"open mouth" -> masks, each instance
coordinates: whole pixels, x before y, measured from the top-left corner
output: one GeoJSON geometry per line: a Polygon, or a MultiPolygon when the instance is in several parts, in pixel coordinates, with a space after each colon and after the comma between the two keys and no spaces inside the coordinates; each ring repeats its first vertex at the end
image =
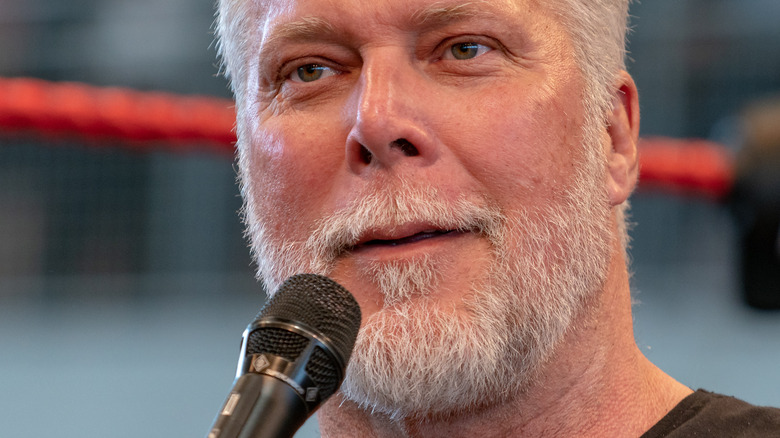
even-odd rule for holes
{"type": "Polygon", "coordinates": [[[429,239],[456,233],[458,232],[454,230],[433,230],[429,231],[423,231],[412,235],[397,239],[376,239],[367,241],[357,246],[396,246],[414,243],[429,239]]]}

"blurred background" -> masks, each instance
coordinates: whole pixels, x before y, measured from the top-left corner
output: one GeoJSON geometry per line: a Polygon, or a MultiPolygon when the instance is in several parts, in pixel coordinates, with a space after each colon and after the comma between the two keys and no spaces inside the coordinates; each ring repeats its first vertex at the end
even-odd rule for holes
{"type": "MultiPolygon", "coordinates": [[[[50,436],[71,437],[204,436],[233,380],[241,332],[261,306],[265,295],[255,280],[237,212],[241,205],[231,156],[197,144],[181,152],[162,142],[142,150],[123,140],[60,137],[0,130],[0,420],[5,436],[50,436]]],[[[634,4],[629,67],[640,88],[643,137],[699,138],[717,142],[738,160],[743,181],[731,197],[721,199],[645,186],[633,199],[633,283],[637,342],[651,360],[685,384],[737,396],[753,403],[780,406],[780,312],[773,310],[779,297],[777,255],[780,250],[776,221],[779,167],[772,166],[766,138],[745,130],[757,108],[770,108],[780,89],[780,4],[777,0],[653,0],[634,4]]],[[[0,77],[27,77],[193,95],[229,97],[225,80],[217,75],[212,29],[212,1],[178,0],[0,0],[0,77]]],[[[299,436],[318,436],[310,425],[299,436]]]]}

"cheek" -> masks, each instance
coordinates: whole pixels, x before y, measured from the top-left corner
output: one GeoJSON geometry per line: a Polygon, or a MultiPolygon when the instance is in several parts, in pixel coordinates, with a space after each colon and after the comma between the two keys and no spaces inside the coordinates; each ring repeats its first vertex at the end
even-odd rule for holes
{"type": "Polygon", "coordinates": [[[276,120],[267,120],[254,134],[250,149],[246,154],[246,160],[242,165],[249,169],[250,193],[255,204],[256,216],[286,237],[298,240],[306,238],[315,219],[319,217],[323,204],[335,180],[335,174],[339,168],[338,160],[341,155],[333,152],[333,133],[302,123],[286,123],[276,120]]]}
{"type": "Polygon", "coordinates": [[[581,124],[577,102],[566,98],[566,92],[526,94],[505,90],[497,96],[509,96],[484,100],[492,103],[470,114],[477,114],[470,121],[466,132],[459,137],[461,144],[465,141],[462,151],[468,151],[469,157],[462,156],[461,160],[468,168],[470,173],[482,182],[488,192],[499,200],[520,200],[527,202],[533,198],[548,199],[569,179],[572,173],[574,157],[578,152],[581,141],[579,133],[581,124]]]}

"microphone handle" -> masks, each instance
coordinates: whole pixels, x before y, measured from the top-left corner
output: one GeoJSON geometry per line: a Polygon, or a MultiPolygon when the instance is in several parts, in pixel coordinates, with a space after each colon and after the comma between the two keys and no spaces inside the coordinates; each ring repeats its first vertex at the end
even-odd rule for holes
{"type": "Polygon", "coordinates": [[[215,420],[207,438],[292,438],[308,417],[309,411],[303,399],[291,386],[276,378],[264,374],[248,373],[238,378],[222,409],[215,420]]]}

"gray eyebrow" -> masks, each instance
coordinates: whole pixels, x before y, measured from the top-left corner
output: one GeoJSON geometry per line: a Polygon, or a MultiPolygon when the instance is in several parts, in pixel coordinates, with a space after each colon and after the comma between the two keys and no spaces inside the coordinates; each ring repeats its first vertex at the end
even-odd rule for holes
{"type": "Polygon", "coordinates": [[[274,46],[281,41],[301,41],[310,40],[314,38],[320,39],[335,35],[339,32],[334,25],[323,19],[315,17],[305,17],[294,21],[280,24],[271,30],[263,44],[265,46],[274,46]]]}
{"type": "Polygon", "coordinates": [[[486,15],[483,9],[476,7],[477,3],[483,3],[482,1],[476,2],[471,1],[453,5],[443,5],[440,3],[435,3],[416,12],[412,17],[412,24],[419,27],[438,27],[450,22],[457,21],[472,17],[486,15]]]}

